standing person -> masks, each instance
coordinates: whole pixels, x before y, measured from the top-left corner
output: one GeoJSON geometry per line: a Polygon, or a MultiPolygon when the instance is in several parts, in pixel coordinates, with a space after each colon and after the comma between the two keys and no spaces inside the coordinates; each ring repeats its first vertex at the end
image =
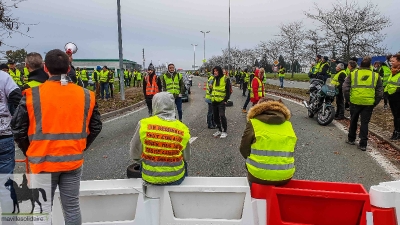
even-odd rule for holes
{"type": "Polygon", "coordinates": [[[399,140],[400,138],[400,54],[395,54],[397,55],[392,56],[390,60],[390,61],[392,65],[391,71],[392,75],[389,78],[387,84],[384,91],[387,96],[389,103],[390,108],[393,116],[394,129],[392,137],[389,139],[394,140],[399,140]]]}
{"type": "Polygon", "coordinates": [[[0,70],[1,70],[8,74],[9,68],[7,64],[1,64],[0,66],[0,70]]]}
{"type": "Polygon", "coordinates": [[[105,98],[106,102],[110,97],[109,90],[109,81],[111,77],[110,76],[110,71],[109,71],[107,66],[103,66],[102,70],[100,73],[100,91],[101,99],[104,100],[104,91],[106,94],[105,98]]]}
{"type": "Polygon", "coordinates": [[[98,65],[95,69],[92,75],[92,79],[93,77],[95,84],[94,82],[95,87],[93,88],[95,88],[96,98],[100,97],[100,72],[102,68],[98,65]]]}
{"type": "MultiPolygon", "coordinates": [[[[35,176],[32,180],[32,187],[46,189],[51,187],[51,197],[53,201],[56,188],[60,189],[61,202],[66,224],[82,224],[79,202],[79,192],[84,152],[90,146],[102,129],[102,124],[95,99],[94,93],[71,82],[65,84],[61,83],[61,75],[67,73],[69,68],[68,56],[63,51],[56,49],[48,52],[45,57],[45,63],[44,70],[49,74],[49,80],[40,86],[32,88],[26,90],[11,122],[12,131],[16,142],[24,154],[28,158],[32,174],[50,174],[52,184],[48,184],[40,178],[35,176]],[[65,103],[62,99],[68,99],[68,103],[65,103]],[[39,113],[35,109],[41,109],[39,113]]],[[[43,205],[43,213],[51,213],[51,205],[43,205]]]]}
{"type": "MultiPolygon", "coordinates": [[[[380,68],[380,69],[379,73],[382,79],[384,89],[385,89],[388,83],[388,81],[392,75],[392,71],[387,62],[383,62],[380,68]]],[[[384,97],[383,95],[384,103],[384,109],[387,109],[388,107],[388,96],[387,92],[384,92],[384,97]]],[[[389,56],[387,60],[388,61],[390,60],[391,56],[389,56]]]]}
{"type": "Polygon", "coordinates": [[[330,71],[329,58],[326,56],[324,56],[321,64],[320,65],[319,69],[317,73],[317,78],[323,80],[325,83],[330,76],[330,71]]]}
{"type": "Polygon", "coordinates": [[[265,71],[261,70],[256,69],[254,77],[251,82],[252,83],[251,85],[250,100],[253,104],[253,106],[258,103],[259,99],[265,96],[264,86],[263,85],[261,79],[262,81],[262,75],[264,72],[265,71]]]}
{"type": "Polygon", "coordinates": [[[128,80],[128,85],[130,88],[131,84],[133,73],[130,68],[129,70],[128,68],[128,75],[129,73],[128,80]]]}
{"type": "Polygon", "coordinates": [[[295,173],[294,154],[297,138],[290,121],[291,113],[281,100],[278,101],[264,97],[260,99],[259,103],[249,110],[247,117],[247,123],[246,128],[242,136],[240,147],[240,153],[246,160],[246,165],[248,173],[248,179],[250,183],[254,182],[259,184],[280,186],[289,182],[295,173]]]}
{"type": "MultiPolygon", "coordinates": [[[[243,106],[242,111],[243,113],[247,113],[247,107],[250,101],[251,94],[252,90],[252,82],[249,82],[247,88],[248,91],[246,100],[243,106]]],[[[252,81],[254,79],[254,75],[252,75],[254,74],[250,75],[250,80],[252,81]]]]}
{"type": "MultiPolygon", "coordinates": [[[[136,75],[137,85],[137,87],[141,87],[142,74],[139,70],[136,75]]],[[[144,75],[144,70],[143,73],[144,75]]]]}
{"type": "Polygon", "coordinates": [[[70,68],[70,69],[67,74],[67,75],[72,82],[79,85],[79,86],[83,87],[83,83],[80,77],[79,78],[76,72],[75,68],[72,64],[73,59],[72,54],[71,52],[67,51],[67,55],[69,56],[70,68]]]}
{"type": "Polygon", "coordinates": [[[222,67],[216,66],[213,70],[214,77],[212,89],[211,94],[211,99],[213,107],[213,114],[215,123],[218,127],[218,131],[213,134],[214,137],[227,138],[227,119],[225,114],[226,104],[230,97],[230,80],[226,78],[223,74],[222,67]]]}
{"type": "Polygon", "coordinates": [[[250,79],[251,75],[254,75],[252,74],[251,74],[247,72],[246,72],[244,77],[242,89],[242,96],[247,96],[245,95],[247,90],[248,85],[251,81],[250,79]]]}
{"type": "Polygon", "coordinates": [[[156,185],[177,185],[181,184],[187,175],[187,163],[190,159],[190,132],[188,127],[181,122],[175,119],[174,103],[175,99],[171,93],[165,92],[154,94],[153,101],[154,116],[140,120],[136,127],[134,135],[130,143],[130,150],[131,156],[136,162],[141,160],[141,164],[142,178],[145,182],[156,185]],[[159,146],[163,146],[163,148],[154,148],[159,146]]]}
{"type": "Polygon", "coordinates": [[[42,57],[39,53],[33,52],[28,54],[25,60],[25,64],[27,68],[30,75],[27,81],[23,86],[21,90],[22,91],[29,88],[38,86],[45,82],[48,78],[48,74],[44,71],[43,66],[43,61],[42,57]]]}
{"type": "Polygon", "coordinates": [[[136,87],[136,85],[137,73],[136,68],[133,73],[133,78],[132,76],[133,80],[133,87],[136,87]]]}
{"type": "Polygon", "coordinates": [[[128,87],[129,85],[129,71],[126,69],[125,68],[123,74],[124,72],[124,81],[125,87],[128,87]]]}
{"type": "Polygon", "coordinates": [[[86,88],[88,87],[88,83],[89,79],[87,69],[86,71],[86,67],[84,67],[81,71],[81,79],[83,83],[83,87],[86,88]]]}
{"type": "Polygon", "coordinates": [[[23,81],[23,77],[19,69],[16,68],[16,64],[15,61],[11,60],[8,60],[8,65],[9,69],[8,73],[12,78],[17,85],[21,88],[22,87],[24,82],[23,81]]]}
{"type": "Polygon", "coordinates": [[[210,76],[208,79],[206,92],[205,97],[205,101],[208,105],[207,121],[208,129],[215,129],[217,128],[213,115],[213,108],[211,100],[211,94],[214,78],[214,76],[210,76]]]}
{"type": "MultiPolygon", "coordinates": [[[[182,121],[182,96],[185,92],[185,85],[181,76],[176,72],[174,64],[170,63],[169,65],[168,63],[168,72],[160,76],[162,87],[162,91],[166,91],[172,94],[173,94],[174,98],[175,98],[175,102],[178,113],[179,120],[182,121]]],[[[222,73],[222,68],[221,70],[221,75],[222,73]]]]}
{"type": "Polygon", "coordinates": [[[143,80],[143,91],[145,99],[148,109],[149,116],[152,116],[153,114],[152,102],[153,96],[159,92],[159,86],[160,84],[156,74],[155,73],[155,69],[152,63],[151,62],[148,68],[148,73],[143,80]]]}
{"type": "Polygon", "coordinates": [[[285,67],[284,69],[283,65],[280,65],[278,73],[279,78],[280,82],[280,88],[278,89],[283,89],[285,74],[285,67]]]}
{"type": "Polygon", "coordinates": [[[364,57],[358,70],[353,71],[344,81],[343,88],[344,97],[350,102],[350,110],[351,118],[347,143],[351,145],[355,145],[358,118],[361,116],[360,137],[359,147],[358,148],[363,151],[366,151],[368,138],[368,126],[374,108],[381,100],[383,93],[382,81],[381,80],[380,75],[371,71],[371,57],[364,57]]]}
{"type": "Polygon", "coordinates": [[[108,82],[110,93],[111,98],[114,98],[114,77],[115,77],[114,75],[114,71],[112,70],[110,70],[109,75],[109,80],[108,82]]]}
{"type": "Polygon", "coordinates": [[[337,72],[333,78],[331,82],[331,84],[335,86],[337,88],[338,92],[338,93],[336,96],[336,103],[337,107],[335,116],[335,120],[342,120],[345,118],[344,115],[344,98],[342,88],[344,81],[346,77],[346,74],[344,66],[342,63],[338,63],[340,64],[337,64],[336,69],[337,72]]]}

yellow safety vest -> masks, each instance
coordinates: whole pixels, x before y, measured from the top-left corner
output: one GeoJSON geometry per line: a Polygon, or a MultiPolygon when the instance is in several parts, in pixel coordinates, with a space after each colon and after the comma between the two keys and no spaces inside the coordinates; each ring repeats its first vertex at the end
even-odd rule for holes
{"type": "Polygon", "coordinates": [[[42,83],[38,81],[33,80],[26,83],[26,86],[27,84],[30,88],[35,87],[36,87],[42,84],[42,83]]]}
{"type": "Polygon", "coordinates": [[[377,84],[378,78],[378,74],[368,69],[359,69],[351,73],[351,81],[350,98],[350,102],[357,105],[373,105],[375,101],[375,88],[377,84]]]}
{"type": "Polygon", "coordinates": [[[331,81],[331,84],[335,86],[336,87],[338,87],[340,84],[338,79],[339,79],[340,74],[345,73],[345,74],[347,73],[343,70],[342,70],[338,72],[337,72],[331,81]]]}
{"type": "Polygon", "coordinates": [[[166,91],[171,93],[172,94],[180,94],[180,87],[179,83],[181,79],[182,78],[180,74],[175,74],[175,75],[173,79],[167,76],[167,74],[163,74],[166,87],[166,91]]]}
{"type": "Polygon", "coordinates": [[[216,84],[216,79],[214,79],[213,84],[213,86],[211,94],[211,101],[214,102],[221,102],[225,99],[226,95],[226,82],[225,77],[221,77],[220,80],[220,84],[218,87],[216,84]]]}
{"type": "Polygon", "coordinates": [[[287,121],[282,124],[278,125],[267,124],[262,122],[257,119],[249,119],[253,127],[255,136],[256,142],[251,145],[251,153],[246,162],[248,172],[258,179],[272,181],[283,181],[292,178],[295,172],[294,157],[294,150],[297,142],[297,138],[292,126],[291,122],[287,121]]]}
{"type": "Polygon", "coordinates": [[[109,73],[109,70],[106,71],[102,70],[101,70],[99,79],[101,83],[102,82],[107,82],[109,73]]]}
{"type": "Polygon", "coordinates": [[[209,77],[208,80],[207,85],[205,98],[211,100],[211,88],[209,86],[210,81],[211,81],[215,78],[213,77],[209,77]]]}
{"type": "Polygon", "coordinates": [[[249,82],[250,80],[250,74],[249,73],[245,73],[244,82],[249,82]]]}
{"type": "Polygon", "coordinates": [[[390,77],[384,90],[384,92],[386,92],[390,95],[394,94],[396,91],[400,86],[400,72],[395,75],[390,77]]]}
{"type": "Polygon", "coordinates": [[[314,74],[315,74],[320,71],[321,63],[321,61],[318,61],[314,67],[315,69],[314,70],[314,74]]]}
{"type": "Polygon", "coordinates": [[[382,65],[381,70],[383,70],[384,75],[382,80],[383,84],[383,86],[386,86],[388,83],[388,81],[392,75],[391,69],[386,65],[382,65]]]}
{"type": "Polygon", "coordinates": [[[279,70],[278,74],[279,72],[279,77],[285,77],[285,70],[286,69],[283,68],[279,69],[279,70]]]}
{"type": "Polygon", "coordinates": [[[24,67],[24,81],[27,81],[28,79],[28,77],[30,73],[27,67],[24,67]]]}
{"type": "Polygon", "coordinates": [[[86,70],[82,70],[81,73],[81,80],[84,81],[88,81],[87,72],[86,70]]]}
{"type": "Polygon", "coordinates": [[[142,179],[153,184],[166,184],[174,182],[182,178],[185,173],[185,169],[183,159],[183,152],[185,149],[190,138],[190,133],[188,127],[178,120],[171,121],[163,120],[157,116],[153,116],[140,121],[141,126],[139,131],[140,139],[143,145],[142,154],[142,179]]]}
{"type": "Polygon", "coordinates": [[[109,83],[112,83],[113,85],[114,81],[114,72],[111,72],[110,70],[111,77],[109,81],[109,83]]]}
{"type": "MultiPolygon", "coordinates": [[[[262,90],[262,84],[261,80],[257,77],[254,77],[253,80],[256,79],[258,83],[258,95],[260,98],[265,96],[264,95],[264,94],[262,90]]],[[[253,90],[250,90],[250,98],[254,98],[254,95],[253,90]]]]}
{"type": "Polygon", "coordinates": [[[142,78],[142,75],[139,71],[136,76],[136,78],[139,82],[142,78]]]}
{"type": "Polygon", "coordinates": [[[20,70],[16,69],[15,72],[10,69],[9,68],[9,73],[11,77],[12,77],[14,81],[17,85],[22,86],[23,84],[21,80],[21,74],[20,70]]]}
{"type": "Polygon", "coordinates": [[[129,78],[129,71],[125,70],[124,73],[124,78],[127,79],[129,78]]]}

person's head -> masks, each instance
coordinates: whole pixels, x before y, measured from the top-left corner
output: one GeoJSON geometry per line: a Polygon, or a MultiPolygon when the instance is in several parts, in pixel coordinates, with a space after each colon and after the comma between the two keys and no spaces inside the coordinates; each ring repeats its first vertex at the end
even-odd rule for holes
{"type": "Polygon", "coordinates": [[[261,75],[259,68],[258,70],[257,68],[254,72],[254,76],[257,77],[259,77],[260,79],[261,75]]]}
{"type": "Polygon", "coordinates": [[[393,55],[390,54],[386,56],[386,60],[389,61],[391,60],[389,59],[391,59],[393,55]]]}
{"type": "Polygon", "coordinates": [[[8,73],[9,69],[8,65],[6,64],[1,64],[0,66],[0,70],[1,70],[8,73]]]}
{"type": "Polygon", "coordinates": [[[41,55],[39,53],[35,52],[30,52],[32,53],[27,54],[25,61],[25,64],[29,72],[42,68],[43,64],[43,60],[41,55]]]}
{"type": "Polygon", "coordinates": [[[171,63],[169,64],[168,65],[168,70],[170,73],[174,73],[175,71],[175,65],[171,63]]]}
{"type": "Polygon", "coordinates": [[[279,121],[284,122],[279,120],[289,120],[291,116],[290,110],[284,104],[281,99],[277,100],[276,100],[272,98],[265,97],[261,97],[263,98],[260,98],[257,104],[250,109],[247,115],[247,120],[254,118],[259,115],[263,114],[267,114],[271,115],[271,111],[274,111],[279,113],[275,115],[279,115],[280,119],[277,121],[278,117],[271,118],[271,123],[273,119],[274,122],[275,120],[275,123],[279,121]]]}
{"type": "Polygon", "coordinates": [[[8,65],[9,69],[15,70],[16,64],[16,62],[12,60],[8,60],[8,65]]]}
{"type": "Polygon", "coordinates": [[[83,67],[83,70],[86,70],[86,67],[83,67]]]}
{"type": "Polygon", "coordinates": [[[367,56],[363,58],[361,62],[360,67],[365,68],[370,68],[371,64],[371,62],[372,58],[369,56],[367,56]]]}
{"type": "Polygon", "coordinates": [[[317,55],[316,58],[316,60],[317,62],[321,60],[322,56],[321,55],[317,55]]]}
{"type": "Polygon", "coordinates": [[[55,49],[48,52],[45,57],[45,63],[44,68],[47,73],[51,76],[59,75],[63,74],[67,74],[70,66],[68,56],[65,52],[58,49],[55,49]]]}
{"type": "Polygon", "coordinates": [[[225,69],[223,69],[223,74],[226,76],[228,76],[228,71],[225,69]]]}
{"type": "Polygon", "coordinates": [[[357,64],[356,61],[350,60],[348,63],[348,69],[351,71],[357,68],[357,64]]]}
{"type": "Polygon", "coordinates": [[[328,56],[324,56],[323,58],[323,62],[328,62],[329,59],[328,56]]]}
{"type": "Polygon", "coordinates": [[[380,61],[376,61],[375,63],[374,61],[374,68],[379,68],[380,67],[382,63],[380,61]]]}
{"type": "Polygon", "coordinates": [[[338,65],[337,63],[336,70],[338,72],[342,70],[344,70],[344,64],[343,63],[339,63],[338,65]]]}
{"type": "Polygon", "coordinates": [[[148,74],[152,75],[153,74],[155,73],[155,69],[152,63],[151,62],[148,68],[148,74]]]}
{"type": "Polygon", "coordinates": [[[79,71],[80,71],[80,67],[77,67],[76,70],[79,71]]]}
{"type": "Polygon", "coordinates": [[[392,68],[396,69],[400,69],[400,54],[395,54],[397,55],[393,55],[390,59],[390,63],[391,61],[392,68]]]}
{"type": "Polygon", "coordinates": [[[152,103],[153,111],[153,115],[162,115],[163,117],[174,118],[175,116],[175,99],[173,95],[171,93],[167,92],[159,92],[153,96],[152,103]]]}
{"type": "Polygon", "coordinates": [[[213,69],[213,75],[217,77],[218,76],[222,76],[223,74],[222,68],[219,66],[215,66],[213,69]]]}
{"type": "Polygon", "coordinates": [[[279,68],[282,69],[283,67],[283,65],[280,65],[279,68]]]}
{"type": "Polygon", "coordinates": [[[96,68],[97,71],[100,71],[102,68],[99,64],[96,68]]]}
{"type": "Polygon", "coordinates": [[[107,71],[108,69],[108,67],[107,66],[103,66],[102,70],[103,68],[103,71],[107,71]]]}
{"type": "Polygon", "coordinates": [[[263,69],[262,67],[259,71],[259,74],[264,75],[265,71],[264,67],[263,69]]]}

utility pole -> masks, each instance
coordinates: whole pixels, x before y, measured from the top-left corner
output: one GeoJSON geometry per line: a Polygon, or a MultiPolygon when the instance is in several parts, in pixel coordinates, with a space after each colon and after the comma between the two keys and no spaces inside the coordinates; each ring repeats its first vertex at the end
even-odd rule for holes
{"type": "Polygon", "coordinates": [[[205,39],[206,33],[209,33],[211,31],[205,31],[207,32],[203,31],[199,31],[204,34],[204,51],[203,60],[203,64],[204,64],[206,60],[205,53],[205,39]]]}
{"type": "Polygon", "coordinates": [[[228,74],[230,74],[230,67],[231,59],[230,44],[230,0],[229,1],[229,33],[228,48],[228,74]]]}
{"type": "Polygon", "coordinates": [[[122,40],[122,36],[121,17],[121,13],[120,0],[117,0],[117,5],[118,23],[118,33],[119,51],[119,63],[120,71],[119,78],[120,88],[121,100],[125,100],[124,83],[124,75],[122,71],[123,67],[123,59],[122,40]]]}
{"type": "Polygon", "coordinates": [[[193,69],[195,70],[196,69],[195,56],[195,46],[196,48],[197,44],[191,44],[194,48],[194,60],[193,69]]]}
{"type": "Polygon", "coordinates": [[[142,51],[143,55],[143,70],[145,70],[145,58],[144,47],[142,51]]]}

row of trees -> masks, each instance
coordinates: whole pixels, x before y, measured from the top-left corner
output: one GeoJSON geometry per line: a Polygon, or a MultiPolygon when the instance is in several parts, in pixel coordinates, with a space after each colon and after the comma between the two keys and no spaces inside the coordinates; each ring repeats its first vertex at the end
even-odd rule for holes
{"type": "MultiPolygon", "coordinates": [[[[382,31],[391,25],[389,18],[380,13],[377,6],[370,2],[361,7],[356,0],[349,2],[335,2],[330,9],[322,9],[315,3],[313,12],[303,12],[307,18],[318,22],[319,26],[309,30],[304,29],[303,22],[298,21],[280,25],[280,33],[276,35],[278,38],[266,41],[262,41],[252,49],[241,49],[235,48],[231,49],[231,68],[240,69],[251,67],[255,65],[256,59],[267,71],[271,71],[272,63],[275,59],[292,72],[292,78],[299,66],[306,66],[313,62],[318,54],[346,61],[353,57],[362,57],[368,55],[380,55],[387,54],[387,47],[380,45],[386,36],[382,31]],[[288,65],[283,61],[287,59],[288,65]]],[[[212,57],[204,65],[205,68],[210,69],[216,65],[228,65],[229,54],[226,48],[221,55],[212,57]]]]}

